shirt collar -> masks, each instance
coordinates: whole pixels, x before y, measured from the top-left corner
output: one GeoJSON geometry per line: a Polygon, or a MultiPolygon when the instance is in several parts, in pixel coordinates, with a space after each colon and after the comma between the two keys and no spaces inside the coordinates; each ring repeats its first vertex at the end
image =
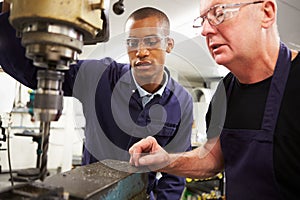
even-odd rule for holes
{"type": "Polygon", "coordinates": [[[132,76],[135,84],[139,93],[140,97],[148,96],[152,96],[157,95],[162,96],[163,93],[167,85],[169,77],[168,78],[168,74],[164,69],[164,83],[162,87],[157,91],[154,93],[153,94],[148,92],[141,87],[140,86],[136,81],[136,80],[133,74],[133,70],[131,70],[132,76]]]}

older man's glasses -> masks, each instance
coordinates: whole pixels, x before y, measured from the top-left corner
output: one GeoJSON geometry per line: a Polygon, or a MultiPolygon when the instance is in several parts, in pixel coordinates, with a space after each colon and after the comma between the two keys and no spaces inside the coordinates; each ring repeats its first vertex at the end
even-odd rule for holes
{"type": "Polygon", "coordinates": [[[166,40],[169,37],[165,36],[160,36],[155,35],[151,36],[147,36],[142,38],[138,38],[132,37],[127,38],[126,43],[127,47],[129,51],[138,50],[139,48],[154,49],[161,49],[165,48],[166,40]]]}
{"type": "Polygon", "coordinates": [[[234,17],[237,14],[241,7],[246,6],[252,4],[257,4],[265,2],[263,1],[256,1],[252,2],[243,3],[227,4],[219,4],[214,6],[210,8],[202,15],[194,19],[193,28],[198,28],[202,27],[206,19],[208,21],[210,25],[215,26],[216,26],[224,22],[224,21],[234,17]]]}

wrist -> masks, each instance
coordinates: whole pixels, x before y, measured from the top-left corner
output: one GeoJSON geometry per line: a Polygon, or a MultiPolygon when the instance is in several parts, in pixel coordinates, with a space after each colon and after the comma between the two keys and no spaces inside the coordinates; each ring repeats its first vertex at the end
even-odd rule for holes
{"type": "Polygon", "coordinates": [[[176,154],[168,154],[168,160],[167,164],[162,170],[162,171],[167,173],[170,172],[168,173],[173,173],[177,171],[178,170],[180,165],[181,165],[182,153],[178,153],[176,154]]]}

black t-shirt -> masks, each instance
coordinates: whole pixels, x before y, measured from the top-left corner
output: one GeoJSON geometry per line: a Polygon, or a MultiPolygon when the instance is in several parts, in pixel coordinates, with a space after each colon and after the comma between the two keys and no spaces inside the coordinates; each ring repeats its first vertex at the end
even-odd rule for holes
{"type": "MultiPolygon", "coordinates": [[[[276,127],[274,137],[274,163],[275,177],[278,183],[280,189],[285,199],[298,199],[299,195],[299,191],[300,171],[300,93],[300,53],[298,53],[297,57],[293,60],[282,102],[276,127]]],[[[227,100],[227,104],[226,117],[224,125],[225,128],[236,129],[260,129],[264,112],[266,100],[272,77],[254,84],[242,84],[237,81],[235,81],[230,97],[227,100]]],[[[228,89],[232,78],[232,74],[228,74],[223,80],[225,89],[228,89]]],[[[207,123],[210,124],[211,112],[211,105],[207,117],[207,123]]]]}

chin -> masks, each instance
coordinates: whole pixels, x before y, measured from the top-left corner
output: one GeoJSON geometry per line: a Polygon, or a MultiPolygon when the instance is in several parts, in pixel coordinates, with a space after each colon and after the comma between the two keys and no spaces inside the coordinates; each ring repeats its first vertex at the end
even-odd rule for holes
{"type": "Polygon", "coordinates": [[[229,63],[229,59],[228,56],[220,55],[215,55],[214,58],[215,62],[219,65],[225,65],[229,63]]]}

